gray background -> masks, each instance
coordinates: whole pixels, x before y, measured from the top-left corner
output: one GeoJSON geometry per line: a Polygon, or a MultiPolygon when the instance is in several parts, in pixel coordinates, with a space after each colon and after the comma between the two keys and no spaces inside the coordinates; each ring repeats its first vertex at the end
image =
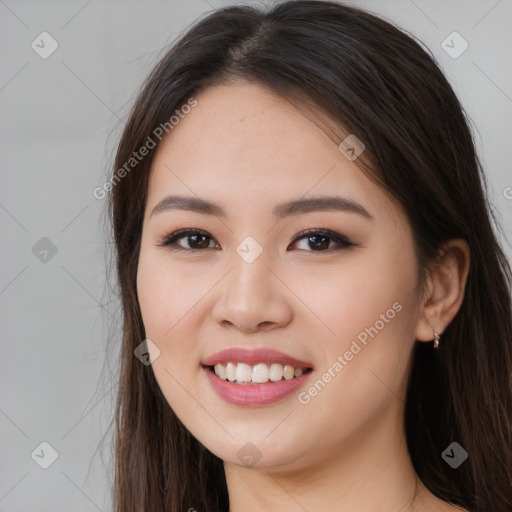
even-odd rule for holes
{"type": "MultiPolygon", "coordinates": [[[[110,458],[111,437],[107,427],[112,417],[117,363],[119,303],[107,285],[108,244],[105,237],[103,201],[93,198],[92,189],[103,184],[128,110],[143,79],[171,42],[203,12],[232,3],[213,0],[130,2],[126,1],[32,2],[0,0],[0,52],[1,164],[0,217],[2,240],[2,263],[0,269],[0,309],[2,328],[0,371],[0,512],[41,511],[111,511],[111,500],[108,489],[112,474],[110,458]],[[60,46],[51,56],[43,60],[30,46],[44,30],[50,33],[60,46]],[[48,442],[59,455],[46,470],[36,464],[50,460],[51,452],[41,442],[48,442]],[[58,251],[53,255],[49,245],[47,237],[58,251]]],[[[510,238],[512,223],[512,179],[510,170],[512,123],[512,0],[477,0],[401,0],[387,1],[367,0],[352,3],[385,16],[421,39],[432,51],[460,97],[473,123],[478,149],[489,178],[489,195],[504,226],[503,237],[510,238]],[[467,50],[454,60],[440,45],[455,30],[470,44],[467,50]]],[[[511,246],[504,240],[507,255],[512,255],[511,246]]],[[[459,42],[447,43],[460,49],[459,42]]]]}

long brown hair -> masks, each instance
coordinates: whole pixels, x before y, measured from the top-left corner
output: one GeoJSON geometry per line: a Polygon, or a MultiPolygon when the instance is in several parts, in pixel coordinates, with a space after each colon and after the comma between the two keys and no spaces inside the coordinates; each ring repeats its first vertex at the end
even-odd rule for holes
{"type": "Polygon", "coordinates": [[[412,37],[370,13],[334,2],[298,0],[282,2],[265,10],[242,5],[216,10],[195,23],[166,53],[143,84],[119,143],[110,185],[109,210],[113,229],[116,265],[123,315],[123,333],[120,351],[120,380],[116,406],[114,504],[116,512],[174,512],[192,509],[211,512],[226,512],[230,506],[222,461],[190,434],[164,399],[151,368],[134,357],[134,349],[146,338],[137,296],[136,277],[149,174],[155,148],[138,161],[130,160],[151,139],[155,142],[155,129],[166,124],[174,113],[208,86],[237,78],[266,86],[289,101],[306,102],[312,112],[327,112],[331,119],[364,142],[369,164],[360,167],[401,204],[412,227],[420,269],[426,270],[445,240],[461,237],[468,242],[472,256],[463,305],[445,332],[438,352],[428,344],[416,343],[408,386],[404,421],[408,446],[414,468],[426,487],[441,499],[474,511],[512,511],[512,344],[511,269],[494,232],[499,227],[488,203],[485,180],[463,109],[435,61],[412,37]],[[442,451],[455,440],[469,453],[469,458],[455,471],[441,457],[442,451]]]}

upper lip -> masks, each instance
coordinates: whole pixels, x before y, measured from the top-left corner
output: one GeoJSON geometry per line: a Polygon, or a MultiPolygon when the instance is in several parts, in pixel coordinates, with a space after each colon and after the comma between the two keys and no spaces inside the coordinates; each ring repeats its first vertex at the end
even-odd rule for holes
{"type": "Polygon", "coordinates": [[[224,364],[230,362],[241,362],[252,366],[259,363],[264,363],[268,365],[275,363],[292,366],[295,368],[313,368],[312,364],[298,359],[273,349],[267,348],[254,349],[236,348],[229,348],[216,353],[202,361],[202,366],[213,366],[217,364],[224,364]]]}

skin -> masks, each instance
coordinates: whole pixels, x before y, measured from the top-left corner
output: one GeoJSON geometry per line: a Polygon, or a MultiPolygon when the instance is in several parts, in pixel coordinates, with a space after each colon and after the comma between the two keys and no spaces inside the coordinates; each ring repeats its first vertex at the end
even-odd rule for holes
{"type": "Polygon", "coordinates": [[[323,131],[280,97],[260,86],[241,82],[211,87],[196,97],[198,104],[159,145],[151,170],[137,278],[138,294],[146,335],[161,351],[151,366],[164,396],[184,425],[205,446],[224,461],[231,512],[274,511],[437,511],[460,510],[433,496],[418,479],[409,458],[402,423],[405,392],[412,347],[418,342],[434,340],[432,326],[441,334],[461,307],[469,265],[469,250],[464,240],[449,241],[439,265],[429,273],[426,288],[420,288],[411,228],[401,208],[359,170],[356,160],[351,163],[323,131]],[[240,407],[225,402],[215,393],[201,367],[201,360],[227,347],[271,347],[313,364],[314,370],[302,392],[333,365],[363,330],[375,324],[397,301],[403,307],[308,404],[301,404],[294,392],[278,402],[262,407],[240,407]],[[272,216],[272,208],[282,201],[337,194],[362,204],[374,220],[350,212],[318,211],[288,217],[278,222],[272,216]],[[195,196],[219,203],[226,211],[227,218],[183,210],[169,210],[151,216],[152,209],[169,194],[195,196]],[[325,228],[346,236],[355,246],[347,248],[327,239],[329,249],[316,250],[306,237],[291,243],[300,230],[325,228]],[[204,230],[210,238],[191,239],[185,235],[174,246],[196,250],[184,253],[158,244],[173,231],[186,228],[204,230]],[[264,250],[254,262],[246,263],[235,250],[246,236],[252,236],[264,250]],[[262,456],[253,467],[244,466],[236,453],[250,441],[262,456]]]}

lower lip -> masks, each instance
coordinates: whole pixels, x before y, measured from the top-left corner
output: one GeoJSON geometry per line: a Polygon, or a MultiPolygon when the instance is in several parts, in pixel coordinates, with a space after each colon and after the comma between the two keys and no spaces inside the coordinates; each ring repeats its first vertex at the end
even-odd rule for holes
{"type": "Polygon", "coordinates": [[[232,404],[239,406],[255,407],[270,404],[278,401],[291,393],[301,386],[308,378],[312,371],[291,379],[274,382],[270,381],[263,384],[240,385],[220,378],[207,367],[201,367],[206,374],[213,388],[222,399],[232,404]]]}

